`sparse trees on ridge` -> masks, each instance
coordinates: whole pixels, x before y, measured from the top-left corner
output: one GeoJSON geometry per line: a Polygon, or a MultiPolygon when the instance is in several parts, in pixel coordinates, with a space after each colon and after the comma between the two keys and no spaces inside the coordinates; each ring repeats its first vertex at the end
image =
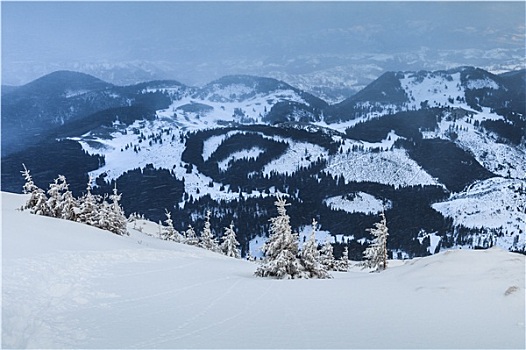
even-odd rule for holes
{"type": "MultiPolygon", "coordinates": [[[[329,237],[320,250],[316,241],[317,223],[313,218],[311,234],[300,251],[298,233],[293,233],[286,207],[290,205],[282,195],[278,193],[275,203],[279,215],[270,219],[270,234],[262,249],[264,256],[262,263],[256,268],[255,275],[261,277],[272,277],[282,279],[309,278],[332,278],[327,271],[347,271],[349,267],[348,249],[345,245],[341,260],[336,261],[329,237]]],[[[92,193],[92,177],[88,182],[85,194],[79,198],[73,197],[65,177],[60,174],[50,186],[47,192],[36,186],[28,169],[23,164],[24,170],[21,172],[25,180],[23,191],[30,196],[22,209],[29,209],[31,213],[65,219],[90,225],[122,235],[127,234],[127,220],[120,204],[121,196],[115,186],[111,195],[102,197],[92,193]]],[[[237,258],[241,257],[233,223],[225,229],[221,245],[213,235],[210,222],[211,212],[206,212],[204,227],[199,238],[191,224],[182,236],[174,227],[170,212],[166,211],[165,227],[159,222],[159,238],[196,246],[237,258]]],[[[388,230],[385,215],[382,211],[380,222],[375,223],[374,227],[368,230],[374,238],[364,253],[363,267],[376,271],[387,269],[387,244],[388,230]]]]}
{"type": "Polygon", "coordinates": [[[77,199],[73,197],[66,179],[63,175],[59,175],[49,187],[47,193],[34,184],[29,170],[23,164],[24,170],[21,172],[26,181],[23,187],[24,193],[31,195],[23,209],[28,209],[34,214],[64,219],[83,223],[106,230],[108,230],[119,235],[127,234],[127,221],[122,208],[119,203],[121,195],[117,193],[117,187],[114,188],[113,193],[110,197],[111,203],[106,202],[102,197],[91,194],[91,187],[92,177],[88,180],[87,190],[85,195],[77,199]]]}

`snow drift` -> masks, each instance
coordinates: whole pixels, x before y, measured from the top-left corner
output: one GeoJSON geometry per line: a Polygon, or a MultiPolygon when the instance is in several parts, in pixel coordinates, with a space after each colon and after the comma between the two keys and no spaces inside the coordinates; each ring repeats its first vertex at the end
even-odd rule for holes
{"type": "MultiPolygon", "coordinates": [[[[2,301],[2,348],[422,348],[525,348],[525,256],[498,249],[446,251],[429,257],[397,262],[381,273],[366,273],[355,267],[346,273],[332,273],[335,278],[324,280],[278,280],[254,277],[256,265],[252,262],[231,258],[194,247],[160,240],[130,228],[130,236],[120,236],[88,226],[62,220],[32,215],[19,210],[27,196],[2,193],[3,278],[2,301]]],[[[156,231],[155,224],[144,227],[143,232],[156,231]]]]}

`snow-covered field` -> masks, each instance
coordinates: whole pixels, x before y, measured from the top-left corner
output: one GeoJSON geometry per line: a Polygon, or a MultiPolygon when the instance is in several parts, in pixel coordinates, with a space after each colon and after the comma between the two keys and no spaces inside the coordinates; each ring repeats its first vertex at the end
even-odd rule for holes
{"type": "Polygon", "coordinates": [[[426,185],[440,185],[438,181],[430,175],[423,169],[412,159],[408,155],[406,150],[402,149],[394,149],[392,150],[375,153],[369,152],[357,152],[338,154],[332,157],[326,170],[329,173],[334,176],[343,176],[347,182],[354,181],[368,181],[397,186],[426,185]]]}
{"type": "Polygon", "coordinates": [[[495,248],[483,251],[461,250],[443,252],[430,257],[408,260],[378,274],[366,273],[355,267],[348,272],[333,273],[334,278],[327,280],[276,280],[254,277],[255,263],[231,258],[197,248],[160,240],[130,228],[130,237],[123,237],[76,223],[38,216],[16,210],[24,203],[26,196],[2,193],[3,274],[2,279],[2,348],[340,348],[525,348],[525,257],[495,248]]]}

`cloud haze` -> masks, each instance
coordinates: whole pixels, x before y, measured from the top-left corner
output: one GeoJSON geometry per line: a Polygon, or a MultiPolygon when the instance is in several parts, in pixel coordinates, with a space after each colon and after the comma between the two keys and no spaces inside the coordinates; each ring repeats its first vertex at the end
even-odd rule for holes
{"type": "Polygon", "coordinates": [[[431,50],[489,50],[494,49],[519,50],[524,48],[525,6],[523,2],[2,2],[2,72],[4,81],[15,83],[15,72],[29,72],[62,67],[74,61],[82,64],[102,62],[114,63],[130,61],[161,62],[173,75],[192,80],[191,69],[196,71],[195,81],[229,73],[236,65],[243,71],[243,61],[252,66],[273,64],[278,65],[301,56],[357,55],[362,53],[388,54],[420,50],[423,46],[431,50]]]}

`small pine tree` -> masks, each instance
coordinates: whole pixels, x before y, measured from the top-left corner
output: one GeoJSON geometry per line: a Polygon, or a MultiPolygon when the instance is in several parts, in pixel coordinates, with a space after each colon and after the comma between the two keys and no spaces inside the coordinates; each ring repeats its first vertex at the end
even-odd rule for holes
{"type": "Polygon", "coordinates": [[[315,219],[313,219],[312,224],[312,232],[309,238],[305,243],[300,253],[300,260],[303,267],[302,273],[304,278],[329,278],[331,277],[327,271],[324,267],[320,262],[320,254],[317,248],[316,236],[317,228],[317,223],[315,219]]]}
{"type": "Polygon", "coordinates": [[[86,194],[80,198],[79,203],[79,213],[77,219],[77,221],[93,226],[98,226],[98,212],[100,209],[101,204],[98,204],[103,201],[100,196],[93,195],[91,192],[92,187],[91,184],[93,180],[90,175],[88,182],[86,190],[86,194]]]}
{"type": "Polygon", "coordinates": [[[343,250],[341,259],[337,261],[336,262],[336,267],[337,271],[346,272],[348,271],[349,267],[349,261],[348,256],[349,254],[347,245],[346,245],[343,250]]]}
{"type": "Polygon", "coordinates": [[[127,231],[127,220],[123,210],[119,203],[122,195],[118,193],[116,184],[115,184],[112,195],[110,195],[111,204],[109,206],[109,216],[110,226],[109,231],[119,235],[130,235],[127,231]]]}
{"type": "Polygon", "coordinates": [[[229,257],[240,258],[240,253],[238,248],[240,244],[239,243],[236,238],[236,233],[234,230],[234,226],[232,222],[229,227],[225,227],[225,231],[223,237],[223,241],[221,245],[221,249],[222,253],[229,257]]]}
{"type": "Polygon", "coordinates": [[[196,233],[191,225],[189,225],[187,230],[185,232],[185,236],[184,243],[190,245],[198,245],[199,241],[197,236],[196,233]]]}
{"type": "Polygon", "coordinates": [[[63,193],[62,198],[61,218],[67,220],[76,221],[80,211],[78,200],[73,196],[72,192],[67,189],[66,186],[66,191],[63,193]]]}
{"type": "Polygon", "coordinates": [[[336,265],[333,251],[333,247],[331,243],[330,242],[330,237],[328,237],[325,242],[320,251],[320,260],[323,267],[328,271],[335,270],[335,265],[336,265]]]}
{"type": "Polygon", "coordinates": [[[180,233],[175,229],[173,225],[173,221],[171,218],[171,213],[167,210],[165,208],[165,214],[167,218],[164,222],[166,223],[166,227],[163,227],[162,235],[162,239],[177,242],[182,242],[183,239],[180,233]]]}
{"type": "Polygon", "coordinates": [[[29,209],[32,214],[42,215],[49,216],[50,211],[47,203],[48,199],[44,190],[35,185],[29,171],[24,164],[22,164],[24,169],[25,170],[20,172],[22,173],[26,182],[23,187],[23,192],[26,194],[30,194],[30,197],[26,203],[23,209],[29,209]]]}
{"type": "Polygon", "coordinates": [[[296,278],[301,277],[301,264],[297,258],[298,250],[298,236],[292,233],[290,222],[290,218],[286,212],[286,206],[290,205],[285,199],[278,195],[275,204],[278,210],[278,216],[270,219],[270,234],[269,238],[262,248],[265,255],[262,264],[258,266],[255,272],[256,276],[264,277],[289,278],[296,278]]]}
{"type": "Polygon", "coordinates": [[[103,230],[111,231],[112,224],[111,215],[111,206],[104,200],[97,206],[97,210],[93,219],[94,219],[93,226],[94,226],[103,230]]]}
{"type": "Polygon", "coordinates": [[[199,246],[202,248],[213,251],[218,252],[219,248],[218,243],[211,230],[211,226],[210,221],[211,212],[208,210],[205,217],[206,218],[203,231],[202,232],[199,241],[199,246]]]}
{"type": "Polygon", "coordinates": [[[369,247],[365,249],[364,254],[365,260],[363,264],[364,268],[370,268],[378,272],[387,269],[387,243],[388,231],[385,214],[382,211],[381,216],[381,222],[375,223],[375,227],[367,230],[375,237],[369,247]]]}
{"type": "Polygon", "coordinates": [[[47,203],[50,211],[49,215],[53,217],[60,218],[62,217],[62,210],[64,205],[63,201],[63,197],[64,193],[68,190],[68,185],[65,176],[59,175],[54,181],[54,183],[50,184],[47,193],[49,195],[47,203]]]}

